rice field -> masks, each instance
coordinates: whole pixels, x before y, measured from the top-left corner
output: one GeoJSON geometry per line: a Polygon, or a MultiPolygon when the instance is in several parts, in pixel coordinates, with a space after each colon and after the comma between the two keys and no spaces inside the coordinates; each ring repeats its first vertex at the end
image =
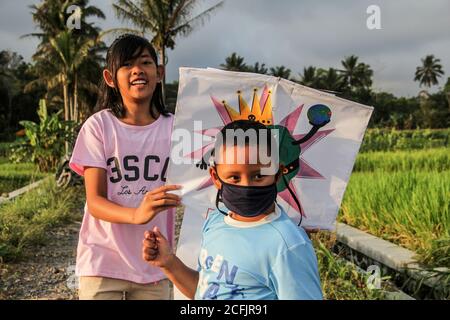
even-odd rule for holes
{"type": "MultiPolygon", "coordinates": [[[[389,151],[373,151],[359,153],[339,214],[339,220],[353,226],[417,252],[421,261],[428,266],[450,266],[450,149],[446,147],[437,148],[409,149],[387,148],[389,151]]],[[[21,256],[22,249],[30,244],[44,241],[46,230],[71,218],[66,215],[69,207],[74,209],[83,205],[73,197],[83,190],[63,195],[56,191],[52,181],[44,187],[46,197],[39,193],[42,188],[26,194],[18,201],[9,203],[1,208],[2,214],[0,220],[0,259],[13,260],[21,256]]],[[[325,299],[384,299],[381,291],[367,289],[366,277],[362,275],[352,266],[333,254],[319,236],[315,243],[324,295],[325,299]]],[[[0,157],[0,194],[14,190],[46,176],[37,172],[35,165],[30,163],[10,164],[7,159],[0,157]]],[[[373,145],[372,149],[377,149],[381,145],[373,145]]]]}
{"type": "Polygon", "coordinates": [[[450,148],[436,148],[434,149],[361,153],[358,157],[341,208],[339,216],[341,221],[417,252],[420,256],[421,261],[429,265],[450,267],[450,148]]]}
{"type": "Polygon", "coordinates": [[[439,148],[435,149],[411,150],[388,152],[376,152],[360,153],[357,158],[353,172],[371,172],[375,171],[394,172],[417,171],[425,172],[434,171],[443,171],[450,170],[450,148],[439,148]]]}
{"type": "Polygon", "coordinates": [[[36,164],[30,163],[25,163],[13,164],[8,162],[8,159],[4,158],[0,158],[0,196],[5,193],[8,193],[15,190],[25,186],[30,183],[41,179],[47,176],[47,174],[38,172],[36,164]]]}
{"type": "Polygon", "coordinates": [[[432,129],[400,130],[385,128],[379,128],[375,129],[368,129],[365,135],[364,140],[361,146],[361,152],[381,151],[414,150],[448,147],[449,142],[450,130],[449,128],[443,129],[432,129]]]}

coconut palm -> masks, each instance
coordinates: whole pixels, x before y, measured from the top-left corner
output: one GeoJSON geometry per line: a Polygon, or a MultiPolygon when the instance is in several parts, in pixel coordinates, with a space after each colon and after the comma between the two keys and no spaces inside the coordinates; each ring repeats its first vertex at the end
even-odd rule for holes
{"type": "Polygon", "coordinates": [[[344,81],[351,87],[355,86],[359,84],[359,82],[357,78],[358,68],[358,57],[354,55],[349,56],[351,57],[347,57],[342,61],[341,62],[344,68],[344,69],[340,71],[344,78],[344,81]]]}
{"type": "Polygon", "coordinates": [[[278,66],[274,67],[271,67],[270,69],[270,73],[272,76],[288,79],[290,78],[291,70],[287,68],[284,66],[278,66]]]}
{"type": "Polygon", "coordinates": [[[268,69],[266,68],[264,63],[263,62],[260,66],[259,62],[257,62],[252,66],[248,67],[248,71],[250,72],[262,74],[266,74],[268,73],[268,69]]]}
{"type": "Polygon", "coordinates": [[[314,66],[310,66],[308,67],[304,67],[303,72],[304,73],[300,74],[300,79],[297,81],[302,85],[314,88],[318,88],[319,84],[319,78],[317,74],[317,70],[314,66]]]}
{"type": "Polygon", "coordinates": [[[72,36],[72,31],[62,31],[55,37],[50,38],[50,43],[53,49],[57,54],[59,58],[55,62],[60,68],[59,79],[63,86],[64,108],[65,120],[78,120],[78,80],[79,76],[78,72],[80,67],[88,56],[90,50],[96,45],[96,41],[91,39],[76,38],[72,36]],[[69,98],[69,81],[72,80],[74,85],[73,100],[69,98]],[[68,102],[71,100],[72,103],[68,102]]]}
{"type": "Polygon", "coordinates": [[[364,89],[369,89],[372,85],[373,70],[371,69],[369,65],[364,63],[360,63],[359,66],[359,72],[358,74],[361,85],[360,87],[364,89]]]}
{"type": "Polygon", "coordinates": [[[26,35],[40,38],[42,40],[47,40],[52,36],[56,36],[61,31],[67,29],[67,25],[66,25],[68,17],[67,10],[71,5],[76,5],[82,8],[82,13],[81,26],[80,30],[73,30],[75,32],[88,37],[98,36],[99,30],[100,29],[92,25],[92,23],[87,23],[85,18],[95,17],[105,19],[104,13],[98,8],[94,6],[89,6],[89,0],[45,0],[39,4],[29,6],[32,10],[32,17],[35,24],[39,26],[41,32],[31,33],[26,35]]]}
{"type": "Polygon", "coordinates": [[[341,61],[341,62],[344,69],[340,70],[339,71],[343,77],[343,80],[346,86],[347,86],[352,90],[359,88],[369,88],[372,84],[372,80],[373,72],[368,64],[358,62],[358,56],[352,55],[341,61]]]}
{"type": "Polygon", "coordinates": [[[220,67],[226,70],[231,71],[239,71],[243,72],[248,71],[248,67],[244,62],[244,57],[239,56],[236,52],[233,52],[230,56],[225,58],[225,64],[221,64],[220,67]]]}
{"type": "MultiPolygon", "coordinates": [[[[198,24],[203,24],[206,18],[223,4],[223,0],[193,17],[190,16],[194,8],[198,3],[198,0],[141,0],[137,1],[127,0],[118,0],[113,5],[115,11],[118,18],[133,23],[136,27],[140,28],[139,32],[145,33],[150,32],[153,36],[151,41],[159,53],[163,64],[167,65],[166,48],[174,49],[176,44],[175,40],[178,35],[186,36],[190,34],[198,24]]],[[[165,83],[165,76],[163,82],[163,88],[165,83]]],[[[121,29],[114,29],[116,31],[121,29]]]]}
{"type": "Polygon", "coordinates": [[[342,75],[340,75],[336,69],[330,68],[327,70],[319,69],[318,80],[318,88],[321,89],[335,93],[339,93],[343,90],[345,85],[343,79],[342,75]]]}
{"type": "Polygon", "coordinates": [[[84,108],[86,104],[85,100],[89,100],[91,96],[97,93],[97,89],[93,82],[95,77],[93,70],[99,69],[103,58],[99,55],[107,48],[103,42],[97,41],[100,30],[91,23],[86,22],[87,17],[105,18],[103,12],[95,6],[89,6],[89,0],[45,0],[39,4],[31,6],[33,19],[40,29],[38,32],[25,35],[39,38],[41,42],[32,58],[35,62],[34,70],[40,77],[25,86],[25,91],[28,92],[43,85],[47,89],[46,98],[50,101],[59,101],[58,96],[62,86],[66,96],[63,95],[65,119],[78,120],[80,105],[84,108]],[[66,23],[68,16],[66,12],[68,7],[74,4],[82,8],[81,30],[74,29],[69,32],[66,23]],[[73,50],[83,48],[83,43],[92,45],[94,41],[96,46],[90,46],[89,53],[77,54],[83,60],[77,62],[76,69],[67,69],[67,61],[63,62],[60,57],[76,56],[73,50]],[[57,48],[61,49],[59,53],[57,48]],[[62,76],[65,73],[67,77],[62,76]]]}
{"type": "Polygon", "coordinates": [[[419,81],[421,87],[423,85],[430,88],[433,85],[438,85],[438,80],[437,78],[443,76],[444,72],[440,63],[440,59],[435,58],[434,55],[427,55],[425,58],[421,59],[422,63],[422,66],[418,66],[416,69],[414,81],[419,81]]]}
{"type": "Polygon", "coordinates": [[[81,20],[81,30],[72,29],[72,34],[76,37],[83,37],[93,39],[98,37],[100,29],[86,22],[86,18],[95,17],[105,19],[105,15],[101,10],[94,6],[89,6],[89,0],[45,0],[37,5],[28,6],[32,9],[32,18],[36,25],[39,26],[40,32],[37,32],[24,35],[23,37],[38,37],[41,41],[36,52],[33,56],[33,60],[39,60],[42,55],[47,56],[51,50],[49,50],[50,46],[49,40],[51,37],[55,37],[62,31],[67,30],[66,24],[68,17],[66,13],[68,7],[74,4],[82,8],[83,12],[81,20]]]}

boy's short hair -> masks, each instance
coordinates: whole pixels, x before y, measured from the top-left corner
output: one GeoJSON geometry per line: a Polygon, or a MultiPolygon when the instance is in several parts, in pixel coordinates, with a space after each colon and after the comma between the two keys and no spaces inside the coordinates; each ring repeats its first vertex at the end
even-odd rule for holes
{"type": "Polygon", "coordinates": [[[224,146],[259,146],[257,148],[259,155],[270,156],[270,161],[278,160],[278,145],[274,136],[272,129],[256,121],[246,120],[236,120],[224,126],[216,136],[213,154],[215,163],[217,164],[219,150],[224,146]],[[276,152],[272,152],[273,149],[276,152]]]}

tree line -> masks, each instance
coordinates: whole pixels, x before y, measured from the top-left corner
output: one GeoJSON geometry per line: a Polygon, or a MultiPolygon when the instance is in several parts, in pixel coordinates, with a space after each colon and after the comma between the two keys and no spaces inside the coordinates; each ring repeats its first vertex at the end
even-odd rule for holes
{"type": "MultiPolygon", "coordinates": [[[[136,0],[117,0],[112,4],[116,16],[125,22],[131,22],[134,28],[121,28],[109,30],[102,30],[93,22],[87,22],[89,18],[106,19],[105,14],[97,7],[90,5],[88,0],[43,0],[38,4],[29,6],[37,31],[23,36],[36,38],[40,41],[30,63],[24,62],[22,57],[14,52],[4,50],[0,52],[0,141],[12,139],[14,134],[20,127],[20,120],[39,121],[37,112],[40,99],[45,99],[47,108],[51,113],[63,109],[63,120],[79,123],[92,113],[97,99],[99,76],[105,64],[106,45],[103,40],[107,34],[133,33],[149,37],[165,65],[168,61],[166,50],[175,48],[177,37],[186,36],[197,27],[205,22],[207,18],[223,4],[223,0],[193,16],[193,11],[200,1],[196,0],[136,0]],[[72,13],[69,8],[74,5],[81,7],[80,28],[68,28],[67,22],[72,13]]],[[[171,87],[168,93],[174,92],[171,87]]]]}
{"type": "Polygon", "coordinates": [[[291,70],[284,65],[269,67],[264,63],[258,62],[247,64],[244,57],[235,52],[225,58],[225,62],[219,66],[225,70],[266,74],[282,78],[313,88],[334,94],[344,98],[368,105],[374,106],[375,110],[369,125],[373,127],[391,127],[399,129],[434,128],[448,128],[450,123],[450,77],[446,83],[438,92],[431,94],[426,90],[439,83],[439,78],[445,74],[439,60],[432,55],[427,55],[416,69],[411,80],[417,81],[427,89],[420,91],[417,96],[409,98],[399,97],[387,92],[377,92],[372,88],[373,82],[373,70],[367,63],[361,62],[356,55],[351,55],[342,59],[340,68],[325,68],[313,66],[304,67],[302,72],[295,76],[291,70]]]}
{"type": "MultiPolygon", "coordinates": [[[[89,0],[43,0],[29,9],[37,31],[23,36],[39,39],[39,43],[30,63],[25,62],[19,54],[10,51],[0,50],[0,141],[12,139],[20,127],[19,120],[38,121],[37,111],[40,99],[45,99],[47,108],[50,113],[61,110],[62,120],[79,123],[92,113],[97,99],[99,75],[105,63],[104,59],[106,48],[104,37],[109,34],[131,32],[148,37],[157,50],[165,65],[169,63],[166,53],[167,49],[175,49],[177,40],[180,36],[187,36],[196,28],[204,24],[222,5],[220,1],[197,14],[192,15],[200,1],[172,0],[115,0],[112,5],[116,15],[122,22],[131,22],[132,29],[121,28],[110,30],[102,30],[88,19],[106,19],[105,14],[97,7],[90,5],[89,0]],[[82,12],[79,29],[68,29],[67,22],[70,15],[67,9],[73,5],[80,6],[82,12]]],[[[374,106],[375,110],[370,125],[378,127],[393,127],[401,129],[449,127],[450,80],[434,95],[424,90],[414,98],[395,97],[392,93],[373,91],[373,71],[368,64],[360,61],[359,57],[351,55],[342,59],[340,68],[327,68],[308,66],[296,75],[284,65],[270,67],[260,62],[248,64],[236,53],[232,53],[220,67],[227,70],[269,74],[287,79],[355,101],[374,106]]],[[[444,73],[440,60],[428,54],[417,68],[413,79],[426,89],[438,84],[444,73]]],[[[176,100],[177,82],[165,86],[166,100],[173,111],[176,100]]]]}

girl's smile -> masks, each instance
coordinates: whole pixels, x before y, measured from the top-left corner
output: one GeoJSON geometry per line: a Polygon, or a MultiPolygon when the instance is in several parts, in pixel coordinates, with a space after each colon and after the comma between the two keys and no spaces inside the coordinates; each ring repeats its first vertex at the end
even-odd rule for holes
{"type": "Polygon", "coordinates": [[[143,78],[138,78],[134,80],[129,83],[133,86],[137,86],[135,87],[141,88],[145,87],[148,83],[148,81],[143,78]]]}

